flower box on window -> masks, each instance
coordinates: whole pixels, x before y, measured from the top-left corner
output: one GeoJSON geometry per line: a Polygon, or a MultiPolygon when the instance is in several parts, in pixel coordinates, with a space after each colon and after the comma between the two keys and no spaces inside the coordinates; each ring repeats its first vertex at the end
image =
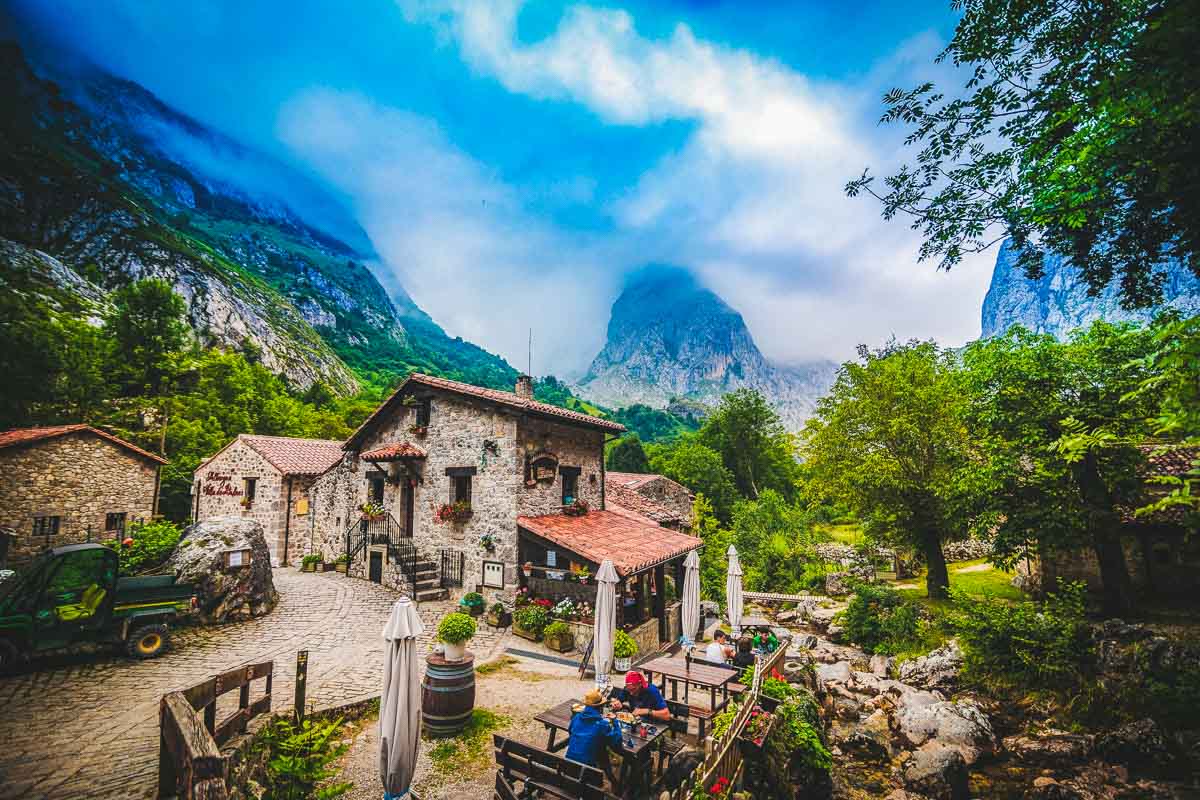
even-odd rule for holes
{"type": "Polygon", "coordinates": [[[472,515],[472,510],[469,502],[459,501],[454,503],[446,503],[439,506],[434,515],[435,521],[440,523],[449,522],[457,524],[464,523],[470,519],[472,515]]]}

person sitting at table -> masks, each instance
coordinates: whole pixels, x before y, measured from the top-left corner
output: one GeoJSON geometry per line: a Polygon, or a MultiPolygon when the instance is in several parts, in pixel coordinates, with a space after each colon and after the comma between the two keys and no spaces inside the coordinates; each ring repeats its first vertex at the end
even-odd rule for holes
{"type": "Polygon", "coordinates": [[[713,641],[708,644],[705,651],[705,659],[712,664],[723,666],[728,666],[728,660],[734,656],[734,650],[728,643],[728,636],[723,630],[717,629],[713,636],[713,641]]]}
{"type": "Polygon", "coordinates": [[[614,711],[626,710],[631,711],[634,716],[664,721],[669,721],[671,717],[667,704],[658,688],[648,682],[643,674],[637,671],[631,671],[626,673],[624,690],[617,689],[612,693],[611,702],[614,711]]]}
{"type": "Polygon", "coordinates": [[[749,636],[743,636],[739,638],[737,645],[737,651],[733,659],[733,666],[737,667],[741,669],[755,664],[756,658],[754,651],[754,640],[749,636]]]}
{"type": "Polygon", "coordinates": [[[621,734],[618,726],[604,716],[602,709],[605,701],[599,690],[593,689],[583,697],[583,710],[574,715],[569,725],[569,738],[565,758],[595,767],[603,768],[607,758],[606,747],[620,748],[622,744],[621,734]]]}
{"type": "Polygon", "coordinates": [[[756,632],[753,641],[753,646],[765,652],[770,653],[775,651],[778,647],[779,643],[773,632],[768,629],[756,632]]]}

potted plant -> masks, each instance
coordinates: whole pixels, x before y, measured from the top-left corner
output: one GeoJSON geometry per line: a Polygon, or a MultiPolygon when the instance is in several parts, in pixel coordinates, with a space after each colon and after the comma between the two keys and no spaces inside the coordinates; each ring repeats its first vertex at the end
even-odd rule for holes
{"type": "Polygon", "coordinates": [[[339,573],[346,574],[348,570],[348,556],[344,553],[339,555],[335,562],[335,568],[339,573]]]}
{"type": "Polygon", "coordinates": [[[461,500],[453,503],[445,503],[438,507],[434,515],[435,521],[441,523],[446,521],[457,524],[463,524],[470,519],[472,515],[471,504],[467,501],[461,500]]]}
{"type": "Polygon", "coordinates": [[[774,723],[774,715],[757,706],[752,710],[740,736],[741,744],[745,752],[748,745],[752,745],[756,748],[761,748],[774,723]]]}
{"type": "Polygon", "coordinates": [[[415,436],[420,437],[426,436],[428,432],[428,425],[421,425],[413,424],[408,429],[409,432],[415,436]]]}
{"type": "Polygon", "coordinates": [[[489,553],[495,552],[498,537],[495,534],[487,533],[480,536],[479,543],[482,548],[489,553]]]}
{"type": "Polygon", "coordinates": [[[456,612],[448,615],[442,619],[438,627],[438,639],[444,643],[444,658],[448,661],[462,661],[465,651],[465,643],[476,634],[476,623],[470,616],[456,612]]]}
{"type": "Polygon", "coordinates": [[[303,557],[301,563],[301,570],[305,572],[314,572],[316,569],[316,565],[321,562],[322,558],[319,554],[308,554],[303,557]]]}
{"type": "Polygon", "coordinates": [[[560,652],[568,652],[574,649],[575,643],[573,631],[565,622],[556,621],[549,624],[544,630],[543,635],[545,644],[551,649],[560,652]]]}
{"type": "Polygon", "coordinates": [[[568,515],[573,516],[582,516],[587,514],[589,510],[589,505],[581,498],[576,498],[571,502],[563,507],[563,512],[568,515]]]}
{"type": "Polygon", "coordinates": [[[624,631],[616,630],[613,645],[614,669],[619,672],[627,672],[631,667],[631,659],[637,655],[638,646],[635,640],[624,631]]]}
{"type": "Polygon", "coordinates": [[[523,573],[526,578],[531,577],[533,568],[532,562],[526,561],[522,566],[523,573]]]}
{"type": "Polygon", "coordinates": [[[376,521],[384,519],[388,513],[382,505],[370,502],[366,502],[359,507],[363,517],[369,521],[376,521]]]}
{"type": "Polygon", "coordinates": [[[485,601],[482,595],[477,592],[468,592],[460,599],[460,604],[466,612],[472,617],[477,617],[483,614],[485,606],[485,601]]]}
{"type": "Polygon", "coordinates": [[[489,625],[496,628],[506,628],[512,624],[512,615],[501,602],[497,602],[492,605],[488,611],[486,619],[489,625]]]}
{"type": "Polygon", "coordinates": [[[576,580],[582,585],[586,585],[590,577],[590,571],[585,565],[573,573],[576,580]]]}
{"type": "Polygon", "coordinates": [[[531,641],[538,641],[541,637],[544,630],[549,621],[548,611],[543,607],[537,604],[531,604],[516,611],[513,616],[513,632],[518,635],[531,641]]]}

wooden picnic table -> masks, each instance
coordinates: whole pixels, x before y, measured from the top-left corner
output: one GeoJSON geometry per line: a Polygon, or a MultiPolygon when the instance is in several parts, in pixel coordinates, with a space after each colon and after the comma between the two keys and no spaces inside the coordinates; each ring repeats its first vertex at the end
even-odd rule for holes
{"type": "Polygon", "coordinates": [[[660,689],[665,695],[667,681],[671,683],[671,700],[678,700],[678,684],[683,681],[684,689],[684,702],[688,703],[690,685],[695,685],[709,690],[710,698],[710,709],[713,714],[723,710],[729,699],[729,684],[739,676],[740,671],[730,667],[724,667],[698,660],[692,660],[689,667],[686,659],[663,656],[652,660],[637,667],[647,675],[647,680],[652,682],[654,674],[660,676],[660,689]],[[722,693],[722,700],[718,706],[717,691],[722,693]]]}
{"type": "MultiPolygon", "coordinates": [[[[621,790],[632,790],[649,786],[649,777],[651,773],[650,756],[658,748],[660,740],[668,733],[669,726],[665,721],[653,720],[646,723],[656,729],[644,737],[639,735],[629,726],[623,726],[622,764],[619,782],[621,790]],[[623,744],[631,740],[632,745],[623,744]],[[625,736],[626,729],[630,735],[625,736]]],[[[535,715],[534,719],[544,725],[549,730],[546,750],[553,753],[568,747],[569,737],[565,736],[561,742],[555,743],[558,731],[568,732],[574,713],[571,708],[580,701],[567,700],[535,715]]]]}
{"type": "Polygon", "coordinates": [[[743,631],[749,628],[765,628],[770,629],[772,626],[770,621],[764,617],[760,616],[742,616],[740,626],[743,631]]]}

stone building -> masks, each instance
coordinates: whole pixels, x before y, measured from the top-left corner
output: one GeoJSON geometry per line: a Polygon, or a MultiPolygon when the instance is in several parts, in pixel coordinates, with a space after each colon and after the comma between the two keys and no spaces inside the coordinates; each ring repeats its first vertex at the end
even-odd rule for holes
{"type": "MultiPolygon", "coordinates": [[[[636,576],[661,572],[700,545],[700,540],[662,527],[646,516],[606,509],[605,440],[625,430],[617,423],[532,400],[532,379],[522,375],[513,393],[413,373],[345,443],[343,458],[314,483],[311,492],[318,545],[325,559],[349,556],[349,573],[414,593],[419,600],[478,589],[489,597],[511,597],[532,579],[553,581],[568,595],[567,585],[579,587],[566,573],[587,569],[594,575],[602,559],[611,557],[622,577],[651,585],[651,579],[636,576]],[[641,555],[634,563],[627,558],[632,551],[641,555]]],[[[643,609],[667,614],[644,595],[643,609]]],[[[653,583],[665,599],[666,582],[653,583]]]]}
{"type": "Polygon", "coordinates": [[[310,510],[310,490],[316,478],[341,459],[343,454],[341,441],[307,439],[241,434],[196,469],[193,485],[193,517],[196,522],[218,516],[238,516],[254,519],[262,524],[273,564],[290,563],[313,548],[313,531],[310,510]]]}
{"type": "Polygon", "coordinates": [[[84,424],[10,430],[0,433],[0,527],[9,529],[10,535],[0,536],[0,565],[25,561],[46,548],[75,543],[113,539],[123,533],[132,522],[148,520],[157,512],[159,472],[166,460],[106,432],[84,424]]]}
{"type": "Polygon", "coordinates": [[[606,495],[610,505],[615,504],[648,517],[662,526],[690,533],[692,526],[692,507],[695,497],[686,487],[663,475],[616,472],[609,471],[606,475],[606,495]]]}

